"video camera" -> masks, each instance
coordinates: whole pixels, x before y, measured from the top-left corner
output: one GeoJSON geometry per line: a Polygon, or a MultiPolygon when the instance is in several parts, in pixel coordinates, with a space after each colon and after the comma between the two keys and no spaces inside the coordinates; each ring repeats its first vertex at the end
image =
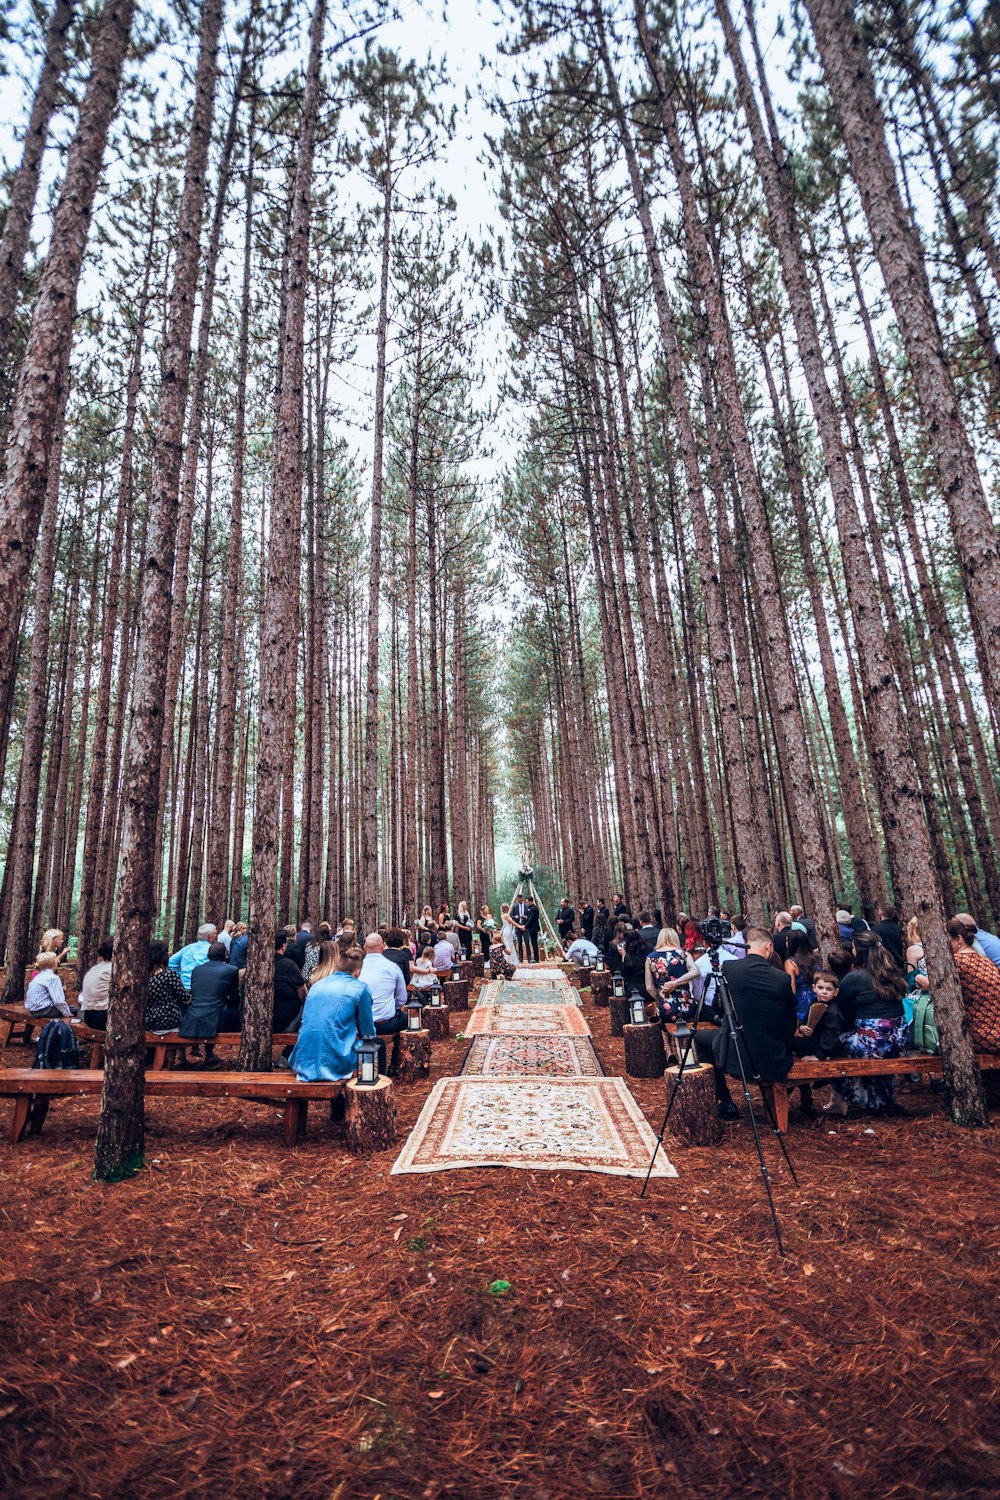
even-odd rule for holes
{"type": "Polygon", "coordinates": [[[732,928],[731,923],[718,917],[711,917],[697,924],[697,930],[710,948],[718,948],[732,936],[732,928]]]}

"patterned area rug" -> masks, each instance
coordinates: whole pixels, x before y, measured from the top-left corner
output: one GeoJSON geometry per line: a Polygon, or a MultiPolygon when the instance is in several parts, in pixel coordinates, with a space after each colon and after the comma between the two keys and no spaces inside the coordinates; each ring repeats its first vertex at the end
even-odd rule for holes
{"type": "MultiPolygon", "coordinates": [[[[500,1166],[534,1170],[580,1170],[631,1177],[644,1177],[656,1143],[654,1134],[621,1079],[533,1079],[465,1077],[441,1080],[435,1085],[393,1169],[393,1174],[429,1172],[467,1167],[500,1166]]],[[[658,1151],[652,1174],[661,1178],[678,1175],[662,1150],[658,1151]]]]}
{"type": "Polygon", "coordinates": [[[533,967],[521,965],[515,969],[515,982],[524,983],[533,983],[547,985],[568,983],[562,969],[549,967],[533,967]]]}
{"type": "Polygon", "coordinates": [[[554,1034],[589,1036],[591,1032],[579,1007],[530,1004],[489,1006],[480,1001],[470,1014],[468,1022],[463,1029],[466,1036],[506,1033],[519,1033],[525,1035],[554,1034]]]}
{"type": "Polygon", "coordinates": [[[524,1004],[535,1005],[577,1005],[581,1003],[576,992],[570,986],[562,987],[524,984],[518,981],[494,980],[484,985],[478,998],[477,1004],[493,1005],[524,1004]]]}
{"type": "Polygon", "coordinates": [[[556,1035],[517,1036],[509,1034],[474,1038],[461,1071],[461,1076],[506,1077],[602,1077],[603,1070],[592,1043],[588,1038],[556,1035]]]}

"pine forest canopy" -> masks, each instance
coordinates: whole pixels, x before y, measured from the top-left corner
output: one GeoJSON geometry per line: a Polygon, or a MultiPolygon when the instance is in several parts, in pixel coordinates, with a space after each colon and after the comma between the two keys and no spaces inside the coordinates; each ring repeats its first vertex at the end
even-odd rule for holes
{"type": "MultiPolygon", "coordinates": [[[[112,929],[121,1043],[109,1044],[109,1089],[139,1089],[148,937],[180,945],[206,917],[251,920],[243,1066],[266,1066],[273,918],[412,920],[425,902],[493,900],[523,851],[578,900],[623,889],[632,907],[739,907],[759,921],[798,898],[829,936],[838,904],[895,904],[919,922],[953,1057],[944,1072],[956,1115],[978,1107],[944,921],[957,907],[1000,922],[1000,557],[995,522],[1000,405],[1000,8],[982,3],[513,0],[471,7],[302,4],[14,3],[3,8],[4,214],[0,260],[0,846],[4,851],[0,922],[11,999],[43,927],[70,932],[82,966],[112,929]]],[[[136,1142],[106,1109],[99,1152],[123,1162],[136,1142]]]]}

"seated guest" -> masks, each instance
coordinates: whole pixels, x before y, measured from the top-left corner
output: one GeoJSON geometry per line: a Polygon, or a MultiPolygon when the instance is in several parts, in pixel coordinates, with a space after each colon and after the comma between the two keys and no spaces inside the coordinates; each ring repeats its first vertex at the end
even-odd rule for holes
{"type": "Polygon", "coordinates": [[[439,929],[434,947],[434,968],[436,973],[440,975],[451,972],[455,960],[456,949],[449,939],[448,933],[439,929]]]}
{"type": "Polygon", "coordinates": [[[290,1067],[297,1077],[306,1081],[336,1081],[351,1078],[355,1072],[359,1042],[375,1034],[371,992],[360,976],[364,954],[356,945],[340,945],[324,941],[319,961],[314,968],[297,1041],[289,1059],[290,1067]]]}
{"type": "Polygon", "coordinates": [[[304,945],[308,944],[313,937],[312,922],[307,918],[301,921],[300,926],[295,935],[296,939],[304,945]]]}
{"type": "Polygon", "coordinates": [[[144,1023],[146,1031],[164,1033],[177,1031],[184,1012],[190,1004],[190,997],[177,974],[168,967],[168,949],[165,943],[153,940],[149,945],[149,978],[144,1023]]]}
{"type": "Polygon", "coordinates": [[[880,905],[877,910],[878,919],[872,930],[878,934],[893,960],[902,973],[905,969],[905,948],[903,934],[898,920],[896,908],[891,905],[880,905]]]}
{"type": "Polygon", "coordinates": [[[406,986],[400,966],[385,956],[383,939],[379,933],[373,932],[366,937],[360,977],[369,990],[376,1037],[393,1036],[393,1054],[387,1069],[385,1059],[385,1044],[380,1039],[380,1070],[394,1076],[397,1067],[399,1046],[398,1035],[406,1027],[406,986]]]}
{"type": "Polygon", "coordinates": [[[319,960],[322,943],[331,942],[333,935],[329,922],[321,921],[315,933],[310,935],[305,944],[305,953],[302,968],[303,976],[307,983],[319,960]]]}
{"type": "MultiPolygon", "coordinates": [[[[980,926],[972,915],[968,913],[958,913],[955,920],[972,925],[975,930],[974,948],[985,956],[1000,969],[1000,938],[980,926]]],[[[45,945],[43,938],[43,950],[45,945]]]]}
{"type": "Polygon", "coordinates": [[[356,925],[353,919],[345,917],[342,921],[335,936],[335,941],[340,941],[342,937],[348,939],[348,945],[352,945],[356,943],[356,925]]]}
{"type": "Polygon", "coordinates": [[[976,1049],[993,1051],[1000,1048],[1000,972],[990,958],[975,951],[973,944],[977,936],[977,930],[973,922],[957,916],[948,923],[947,932],[957,967],[963,1002],[968,1019],[972,1041],[976,1049]]]}
{"type": "MultiPolygon", "coordinates": [[[[810,945],[814,951],[818,952],[820,947],[819,941],[814,920],[805,914],[801,905],[792,905],[788,908],[794,924],[798,923],[804,927],[808,936],[810,945]]],[[[733,926],[736,926],[736,918],[733,918],[733,926]]]]}
{"type": "Polygon", "coordinates": [[[111,978],[113,945],[110,937],[102,941],[98,948],[98,961],[84,975],[78,999],[80,1018],[90,1027],[100,1030],[106,1030],[108,1002],[111,978]]]}
{"type": "Polygon", "coordinates": [[[695,1048],[699,1061],[712,1063],[720,1116],[724,1119],[738,1119],[738,1111],[730,1095],[725,1076],[740,1077],[740,1060],[748,1082],[785,1083],[793,1061],[792,1040],[796,1027],[794,994],[788,976],[772,967],[773,939],[766,929],[751,926],[746,934],[748,950],[746,958],[725,963],[724,972],[742,1033],[732,1038],[725,1027],[714,1032],[698,1031],[695,1035],[695,1048]]]}
{"type": "Polygon", "coordinates": [[[44,931],[39,947],[39,952],[50,952],[55,954],[57,959],[57,969],[67,960],[69,950],[66,944],[65,935],[62,930],[53,928],[44,931]]]}
{"type": "Polygon", "coordinates": [[[414,961],[411,971],[411,984],[414,989],[435,989],[440,988],[440,982],[434,970],[434,948],[428,945],[423,948],[419,958],[414,961]]]}
{"type": "Polygon", "coordinates": [[[819,965],[819,955],[811,946],[804,926],[793,922],[788,940],[784,968],[790,979],[795,996],[797,1021],[801,1024],[805,1020],[814,1001],[814,978],[819,965]]]}
{"type": "MultiPolygon", "coordinates": [[[[865,929],[854,934],[855,965],[840,981],[838,1001],[848,1028],[841,1038],[845,1054],[850,1057],[894,1058],[903,1055],[909,1044],[909,1031],[902,1002],[907,983],[877,934],[865,929]]],[[[823,1112],[845,1116],[852,1102],[861,1105],[871,1113],[899,1114],[903,1111],[895,1102],[892,1075],[842,1079],[833,1085],[831,1098],[823,1112]]],[[[835,973],[841,960],[832,952],[828,961],[835,973]]]]}
{"type": "Polygon", "coordinates": [[[930,988],[925,953],[917,918],[911,918],[907,924],[906,934],[905,973],[907,992],[903,999],[904,1013],[908,1022],[912,1024],[915,1001],[919,993],[928,993],[930,988]]]}
{"type": "Polygon", "coordinates": [[[405,985],[409,985],[411,978],[411,967],[413,956],[408,945],[405,932],[397,928],[391,928],[388,933],[384,953],[386,959],[398,965],[402,972],[405,985]]]}
{"type": "Polygon", "coordinates": [[[247,924],[240,922],[235,925],[228,956],[230,963],[239,971],[246,969],[249,936],[247,924]]]}
{"type": "Polygon", "coordinates": [[[207,923],[199,927],[196,941],[187,945],[171,955],[168,961],[170,968],[179,975],[186,990],[191,991],[191,975],[195,967],[207,962],[209,946],[217,941],[217,930],[214,924],[207,923]]]}
{"type": "Polygon", "coordinates": [[[218,941],[225,947],[228,959],[230,953],[233,936],[236,928],[236,924],[233,919],[226,919],[218,934],[218,941]]]}
{"type": "Polygon", "coordinates": [[[35,962],[35,973],[28,985],[24,1001],[25,1008],[31,1015],[40,1019],[70,1017],[72,1013],[66,1001],[62,983],[57,974],[57,953],[49,951],[38,953],[35,962]]]}
{"type": "Polygon", "coordinates": [[[293,924],[287,924],[284,929],[287,937],[287,942],[285,951],[286,957],[290,959],[301,972],[305,959],[305,953],[306,943],[305,939],[299,937],[293,924]]]}
{"type": "Polygon", "coordinates": [[[656,999],[659,1017],[662,1023],[673,1022],[690,1014],[692,1007],[692,983],[701,977],[697,965],[690,952],[683,947],[678,930],[667,927],[659,932],[656,947],[645,959],[644,988],[651,998],[656,999]]]}
{"type": "Polygon", "coordinates": [[[569,945],[566,949],[566,960],[582,966],[585,958],[595,959],[600,955],[600,951],[594,942],[582,936],[575,936],[572,932],[568,935],[570,939],[569,945]]]}
{"type": "MultiPolygon", "coordinates": [[[[228,963],[224,946],[219,942],[210,943],[205,963],[197,966],[191,971],[190,1000],[177,1028],[180,1035],[193,1040],[213,1039],[219,1031],[235,1032],[240,1030],[239,1007],[239,979],[237,971],[228,963]]],[[[207,1048],[206,1067],[212,1062],[211,1049],[207,1048]]]]}
{"type": "Polygon", "coordinates": [[[501,937],[495,935],[494,940],[489,950],[489,966],[491,979],[513,980],[516,971],[516,959],[511,955],[501,937]]]}
{"type": "Polygon", "coordinates": [[[273,1031],[277,1033],[296,1031],[306,996],[306,985],[301,971],[288,955],[289,942],[287,928],[277,928],[275,934],[275,951],[273,1031]]]}

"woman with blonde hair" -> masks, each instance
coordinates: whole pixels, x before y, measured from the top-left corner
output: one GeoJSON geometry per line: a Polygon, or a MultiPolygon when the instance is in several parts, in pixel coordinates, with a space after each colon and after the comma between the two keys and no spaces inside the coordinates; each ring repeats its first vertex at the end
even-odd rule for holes
{"type": "Polygon", "coordinates": [[[510,903],[503,903],[501,907],[501,939],[509,961],[516,965],[519,961],[517,951],[515,930],[510,913],[510,903]]]}
{"type": "Polygon", "coordinates": [[[686,1015],[691,1006],[690,987],[693,980],[699,977],[699,971],[691,953],[683,947],[679,933],[674,928],[664,927],[659,932],[656,947],[646,960],[645,971],[646,992],[656,1001],[661,1022],[673,1022],[686,1015]]]}
{"type": "MultiPolygon", "coordinates": [[[[324,940],[317,945],[319,950],[315,963],[306,977],[307,983],[310,987],[321,979],[329,977],[337,971],[337,961],[341,946],[340,941],[324,940]]],[[[343,942],[344,949],[353,946],[355,939],[343,942]]]]}

